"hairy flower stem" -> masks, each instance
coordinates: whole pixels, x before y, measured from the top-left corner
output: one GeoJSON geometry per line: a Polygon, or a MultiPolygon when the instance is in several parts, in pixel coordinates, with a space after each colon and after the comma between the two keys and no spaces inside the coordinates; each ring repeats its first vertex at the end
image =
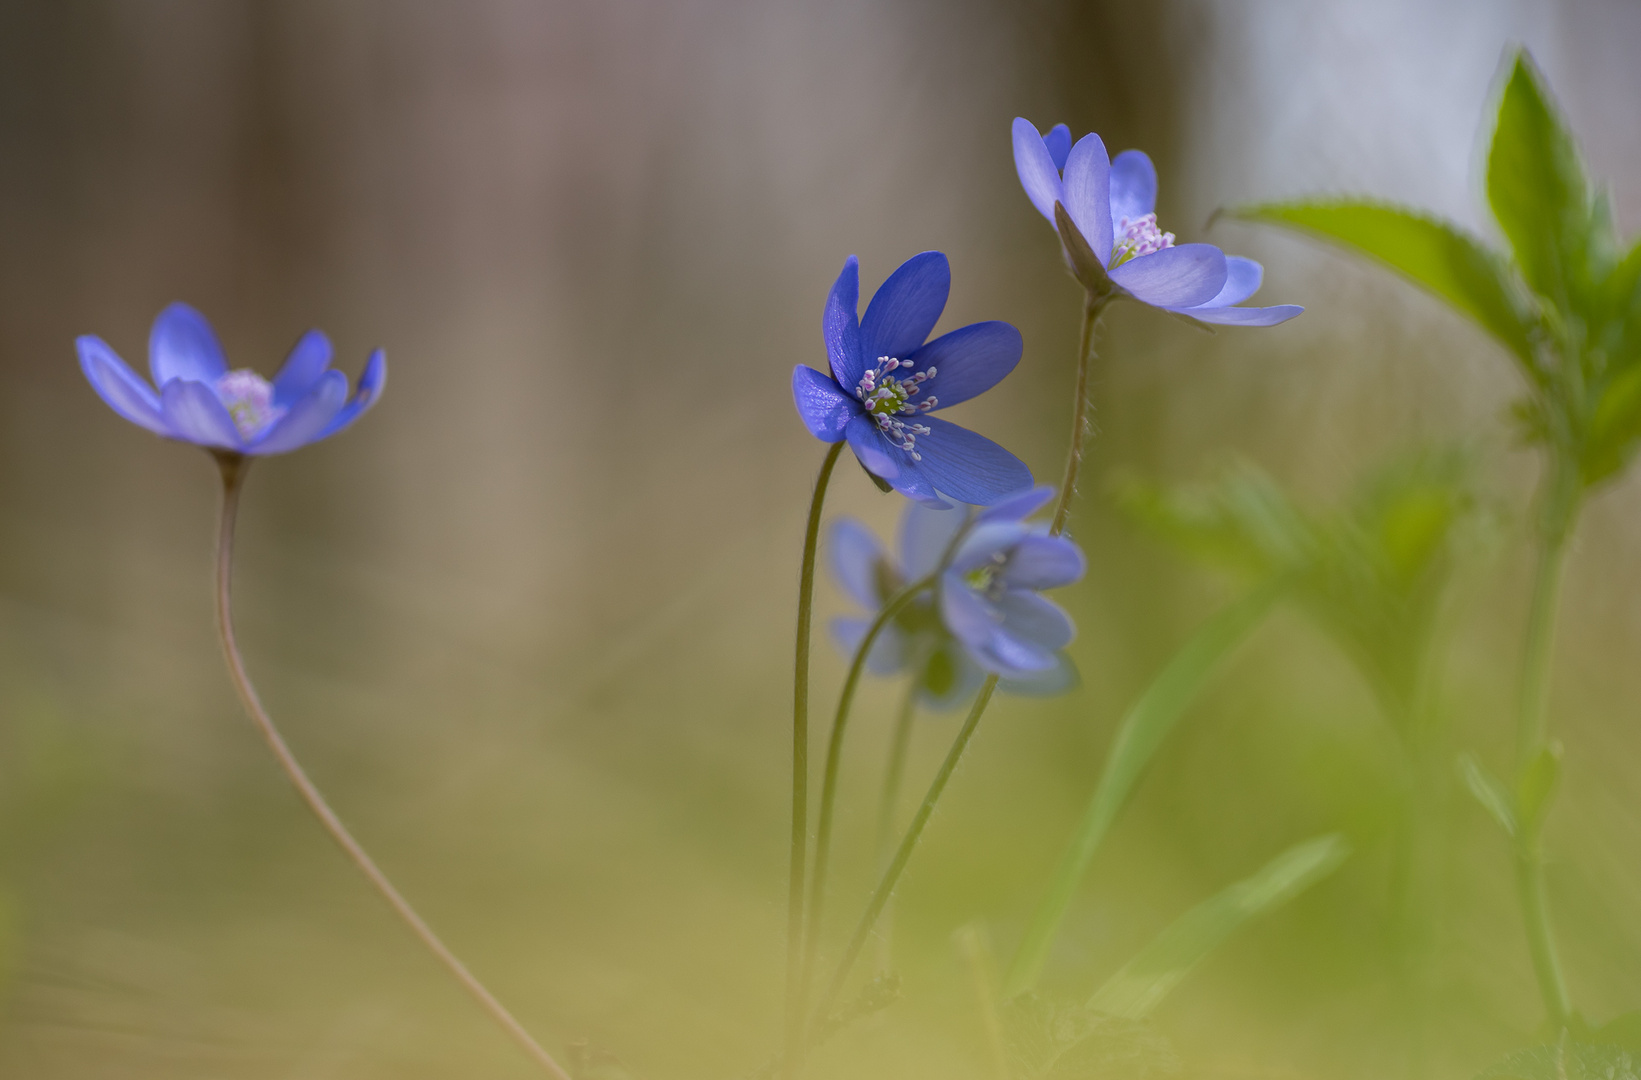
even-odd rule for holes
{"type": "Polygon", "coordinates": [[[483,1008],[544,1072],[558,1080],[571,1080],[570,1076],[466,967],[409,904],[349,832],[301,767],[260,701],[239,652],[233,626],[231,604],[232,559],[238,503],[249,459],[237,453],[214,451],[223,479],[223,496],[216,565],[216,615],[229,672],[241,702],[297,792],[327,832],[411,930],[483,1008]]]}
{"type": "MultiPolygon", "coordinates": [[[[1547,744],[1547,704],[1556,615],[1568,541],[1578,515],[1580,486],[1575,467],[1556,458],[1551,463],[1552,474],[1545,481],[1538,551],[1523,662],[1517,724],[1518,790],[1547,744]]],[[[1572,1015],[1572,1006],[1556,948],[1546,899],[1541,836],[1545,807],[1520,815],[1515,843],[1516,876],[1530,952],[1540,991],[1552,1022],[1563,1027],[1572,1015]]]]}
{"type": "MultiPolygon", "coordinates": [[[[886,867],[893,854],[894,824],[916,712],[919,678],[915,674],[908,684],[895,720],[880,797],[875,846],[876,864],[880,872],[886,867]]],[[[878,965],[880,971],[887,972],[892,962],[889,927],[893,912],[891,908],[883,914],[884,930],[879,936],[878,965]]],[[[922,670],[919,663],[913,667],[914,672],[922,670]]]]}
{"type": "Polygon", "coordinates": [[[818,1030],[823,1026],[828,1012],[838,997],[876,922],[892,894],[946,785],[960,760],[992,696],[999,678],[991,674],[984,681],[958,734],[901,841],[894,858],[883,874],[814,1013],[810,1029],[818,1030]]]}
{"type": "Polygon", "coordinates": [[[1080,340],[1071,440],[1065,471],[1050,526],[1050,535],[1058,535],[1064,530],[1069,514],[1070,503],[1075,493],[1089,427],[1090,394],[1089,379],[1094,352],[1096,327],[1101,314],[1109,299],[1088,292],[1085,299],[1080,340]]]}
{"type": "Polygon", "coordinates": [[[814,862],[805,921],[806,931],[802,973],[799,986],[800,1002],[807,995],[818,945],[829,865],[829,854],[838,776],[845,733],[854,698],[867,658],[884,628],[914,599],[934,585],[936,575],[930,575],[905,587],[884,605],[855,651],[842,691],[830,735],[818,816],[814,862]]]}
{"type": "Polygon", "coordinates": [[[829,448],[815,481],[806,529],[801,566],[794,671],[792,813],[790,844],[785,1035],[783,1076],[795,1076],[802,1043],[805,1010],[802,971],[804,920],[804,889],[807,854],[808,746],[808,693],[814,575],[821,515],[829,481],[845,443],[841,440],[829,448]]]}

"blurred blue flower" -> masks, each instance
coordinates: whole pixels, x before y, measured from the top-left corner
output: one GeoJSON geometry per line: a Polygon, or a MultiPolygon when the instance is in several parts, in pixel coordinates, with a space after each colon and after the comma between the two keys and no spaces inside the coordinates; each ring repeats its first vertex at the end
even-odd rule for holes
{"type": "Polygon", "coordinates": [[[82,369],[98,394],[120,416],[159,435],[214,449],[249,455],[285,453],[343,430],[373,405],[381,394],[385,379],[385,358],[381,349],[372,353],[351,396],[346,375],[329,368],[333,348],[320,331],[311,330],[298,341],[272,383],[249,369],[228,370],[222,349],[208,321],[196,309],[176,302],[158,314],[150,335],[150,370],[158,393],[97,336],[82,336],[76,342],[82,369]]]}
{"type": "MultiPolygon", "coordinates": [[[[1262,282],[1262,266],[1251,259],[1227,255],[1209,243],[1176,244],[1173,234],[1160,231],[1155,214],[1157,175],[1149,156],[1138,150],[1124,151],[1112,162],[1099,135],[1090,133],[1072,145],[1069,128],[1059,123],[1044,137],[1031,122],[1019,117],[1013,123],[1013,146],[1017,173],[1032,204],[1054,225],[1056,203],[1060,203],[1111,283],[1123,294],[1150,305],[1206,323],[1266,327],[1291,319],[1303,310],[1300,306],[1235,307],[1255,293],[1262,282]]],[[[1073,239],[1065,237],[1068,253],[1073,251],[1073,239]]]]}
{"type": "Polygon", "coordinates": [[[1024,349],[1020,333],[1006,322],[978,322],[925,342],[945,307],[950,287],[949,263],[942,253],[930,251],[907,260],[878,289],[862,318],[857,318],[859,262],[851,255],[830,293],[822,322],[831,374],[798,364],[793,374],[793,395],[800,416],[814,437],[834,443],[845,439],[866,470],[903,494],[932,507],[948,508],[940,495],[982,506],[1029,485],[1033,479],[1025,465],[996,443],[928,413],[968,400],[993,387],[1016,366],[1024,349]]]}
{"type": "Polygon", "coordinates": [[[996,609],[993,599],[976,593],[977,578],[989,573],[999,593],[1017,585],[1025,563],[1008,557],[1027,539],[1048,540],[1061,566],[1064,585],[1082,576],[1082,555],[1070,541],[1047,537],[1041,529],[1022,522],[1053,495],[1053,488],[1039,487],[979,512],[941,512],[909,502],[900,522],[897,563],[863,524],[847,517],[834,522],[827,544],[832,572],[845,593],[873,615],[838,617],[830,623],[834,641],[846,656],[852,656],[885,603],[907,584],[937,572],[944,558],[961,558],[969,568],[952,580],[944,573],[935,591],[915,598],[884,628],[867,657],[867,669],[880,676],[912,672],[920,702],[931,710],[950,710],[963,704],[990,671],[1004,676],[999,689],[1017,694],[1041,696],[1063,692],[1077,684],[1076,669],[1061,650],[1070,639],[1070,621],[1053,605],[1032,593],[1034,600],[1049,607],[1061,618],[1055,633],[1047,638],[1009,614],[1019,604],[1009,600],[991,633],[976,633],[971,619],[950,625],[944,592],[960,590],[956,605],[960,619],[971,614],[970,594],[996,609]],[[1029,641],[1030,657],[1020,648],[998,647],[997,634],[1029,641]],[[1012,543],[1007,552],[995,546],[1003,539],[1012,543]]]}

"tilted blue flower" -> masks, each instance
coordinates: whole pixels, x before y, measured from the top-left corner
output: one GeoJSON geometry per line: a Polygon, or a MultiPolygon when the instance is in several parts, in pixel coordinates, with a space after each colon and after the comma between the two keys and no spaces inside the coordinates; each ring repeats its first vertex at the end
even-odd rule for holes
{"type": "Polygon", "coordinates": [[[935,508],[950,507],[940,496],[982,506],[1031,484],[1030,471],[1015,456],[981,435],[927,414],[969,400],[994,386],[1018,364],[1024,345],[1017,329],[999,320],[972,324],[927,341],[946,304],[950,286],[950,269],[945,255],[930,250],[905,261],[876,291],[863,317],[857,317],[859,285],[858,259],[849,257],[828,298],[822,322],[830,373],[799,364],[791,377],[795,403],[801,418],[815,438],[834,443],[845,440],[867,471],[909,497],[935,508]]]}
{"type": "MultiPolygon", "coordinates": [[[[870,529],[850,518],[837,519],[829,531],[827,547],[832,572],[846,594],[873,615],[838,617],[831,622],[832,639],[846,656],[852,656],[885,603],[907,584],[936,573],[943,561],[969,545],[965,538],[999,525],[1035,530],[1020,523],[1053,495],[1052,489],[1039,486],[983,510],[957,513],[937,511],[914,502],[908,504],[900,523],[897,558],[889,556],[870,529]]],[[[1006,676],[998,686],[1008,693],[1037,696],[1057,694],[1077,685],[1075,667],[1057,646],[1048,665],[1032,668],[1016,665],[1005,670],[969,649],[967,642],[978,635],[959,636],[944,618],[943,590],[950,588],[973,589],[967,581],[952,586],[943,575],[935,591],[915,598],[884,627],[867,658],[867,669],[881,676],[912,672],[921,704],[938,712],[961,706],[991,671],[1006,676]]],[[[1069,541],[1056,540],[1074,553],[1080,570],[1081,555],[1069,541]]]]}
{"type": "Polygon", "coordinates": [[[1033,205],[1056,227],[1055,203],[1061,204],[1081,237],[1063,237],[1069,257],[1076,263],[1074,248],[1082,240],[1119,294],[1204,323],[1250,326],[1273,326],[1302,313],[1300,306],[1238,307],[1261,287],[1263,270],[1255,260],[1227,255],[1211,244],[1176,244],[1173,234],[1160,231],[1155,214],[1157,175],[1149,156],[1138,150],[1126,150],[1111,161],[1099,136],[1090,132],[1072,146],[1069,129],[1061,123],[1044,136],[1028,120],[1016,118],[1011,132],[1018,176],[1033,205]]]}
{"type": "Polygon", "coordinates": [[[98,395],[120,416],[159,435],[216,450],[259,456],[289,452],[344,430],[380,398],[385,381],[385,356],[381,350],[373,351],[352,393],[346,375],[329,367],[333,348],[324,334],[312,329],[298,341],[272,382],[247,369],[229,370],[221,347],[207,320],[194,308],[174,302],[157,316],[150,335],[150,369],[153,386],[139,376],[100,338],[83,335],[76,343],[82,369],[98,395]]]}

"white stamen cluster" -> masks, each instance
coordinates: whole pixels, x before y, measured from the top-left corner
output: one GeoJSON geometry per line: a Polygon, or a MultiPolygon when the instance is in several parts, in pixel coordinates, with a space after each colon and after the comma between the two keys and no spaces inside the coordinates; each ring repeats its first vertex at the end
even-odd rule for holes
{"type": "Polygon", "coordinates": [[[284,408],[277,406],[272,401],[273,389],[270,383],[252,370],[242,369],[226,373],[217,380],[215,389],[242,438],[250,440],[261,434],[288,411],[284,408]]]}
{"type": "Polygon", "coordinates": [[[938,398],[932,395],[919,402],[909,400],[921,394],[923,384],[936,376],[937,368],[931,366],[927,370],[896,378],[892,373],[903,367],[911,368],[910,362],[891,357],[879,357],[876,366],[864,373],[854,393],[878,427],[896,446],[909,454],[914,461],[921,461],[921,455],[915,450],[916,436],[929,434],[933,430],[925,425],[899,420],[897,416],[913,416],[938,408],[938,398]]]}
{"type": "Polygon", "coordinates": [[[1124,262],[1174,246],[1175,234],[1161,232],[1155,213],[1149,213],[1137,219],[1122,218],[1118,224],[1118,236],[1110,266],[1114,268],[1124,262]]]}

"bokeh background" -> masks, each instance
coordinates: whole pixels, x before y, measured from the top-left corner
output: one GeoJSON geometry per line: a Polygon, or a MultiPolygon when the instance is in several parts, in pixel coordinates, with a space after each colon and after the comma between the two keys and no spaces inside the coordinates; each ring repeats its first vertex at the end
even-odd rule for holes
{"type": "MultiPolygon", "coordinates": [[[[207,456],[120,423],[80,378],[72,338],[96,332],[140,366],[152,315],[183,298],[212,317],[235,364],[271,372],[303,329],[325,327],[351,371],[382,345],[392,372],[384,404],[347,436],[255,467],[247,491],[238,577],[240,635],[265,698],[334,804],[428,917],[546,1043],[585,1039],[650,1079],[744,1076],[775,1048],[783,947],[790,637],[803,512],[821,449],[795,421],[786,387],[793,362],[821,363],[819,310],[844,256],[859,254],[868,289],[919,249],[951,254],[955,289],[943,327],[1001,317],[1023,329],[1026,360],[997,391],[953,413],[1056,477],[1067,431],[1079,295],[1015,180],[1006,131],[1015,114],[1147,149],[1160,166],[1162,227],[1263,259],[1267,302],[1303,302],[1308,314],[1280,329],[1204,335],[1143,309],[1114,310],[1101,340],[1097,444],[1073,525],[1092,570],[1060,598],[1077,616],[1083,689],[1063,700],[996,702],[900,891],[895,946],[904,999],[818,1056],[817,1076],[965,1078],[989,1075],[954,929],[977,920],[1007,955],[1096,777],[1120,710],[1231,587],[1132,526],[1102,493],[1112,469],[1170,482],[1203,478],[1233,455],[1261,464],[1311,506],[1337,502],[1363,471],[1409,447],[1461,443],[1475,455],[1498,539],[1462,568],[1441,620],[1447,756],[1466,748],[1504,769],[1525,596],[1523,528],[1535,467],[1503,417],[1517,376],[1481,333],[1384,273],[1293,238],[1209,218],[1218,206],[1322,191],[1375,193],[1432,208],[1492,236],[1476,177],[1502,54],[1528,43],[1615,198],[1621,229],[1641,221],[1641,9],[1623,0],[1161,3],[404,0],[15,0],[0,5],[0,886],[4,973],[0,1074],[38,1079],[526,1077],[530,1068],[403,932],[300,808],[233,701],[212,633],[209,585],[216,474],[207,456]]],[[[1344,869],[1230,943],[1164,1004],[1154,1022],[1194,1074],[1279,1077],[1408,1075],[1410,1042],[1388,930],[1397,767],[1371,695],[1337,647],[1292,612],[1261,629],[1165,746],[1080,892],[1046,978],[1051,989],[1085,994],[1171,918],[1299,839],[1341,829],[1356,849],[1344,869]]],[[[1595,500],[1576,540],[1555,664],[1552,722],[1567,744],[1567,783],[1550,829],[1550,889],[1576,1001],[1597,1020],[1641,1006],[1641,796],[1638,792],[1641,490],[1625,481],[1595,500]]],[[[1457,793],[1440,812],[1446,848],[1424,1071],[1465,1077],[1533,1037],[1540,1016],[1502,839],[1457,793]]],[[[834,939],[870,884],[872,802],[896,689],[871,686],[846,764],[834,939]]],[[[889,531],[899,505],[842,467],[831,504],[889,531]]],[[[932,771],[956,720],[931,716],[917,731],[911,786],[932,771]]],[[[829,710],[843,664],[817,656],[815,710],[829,710]]]]}

